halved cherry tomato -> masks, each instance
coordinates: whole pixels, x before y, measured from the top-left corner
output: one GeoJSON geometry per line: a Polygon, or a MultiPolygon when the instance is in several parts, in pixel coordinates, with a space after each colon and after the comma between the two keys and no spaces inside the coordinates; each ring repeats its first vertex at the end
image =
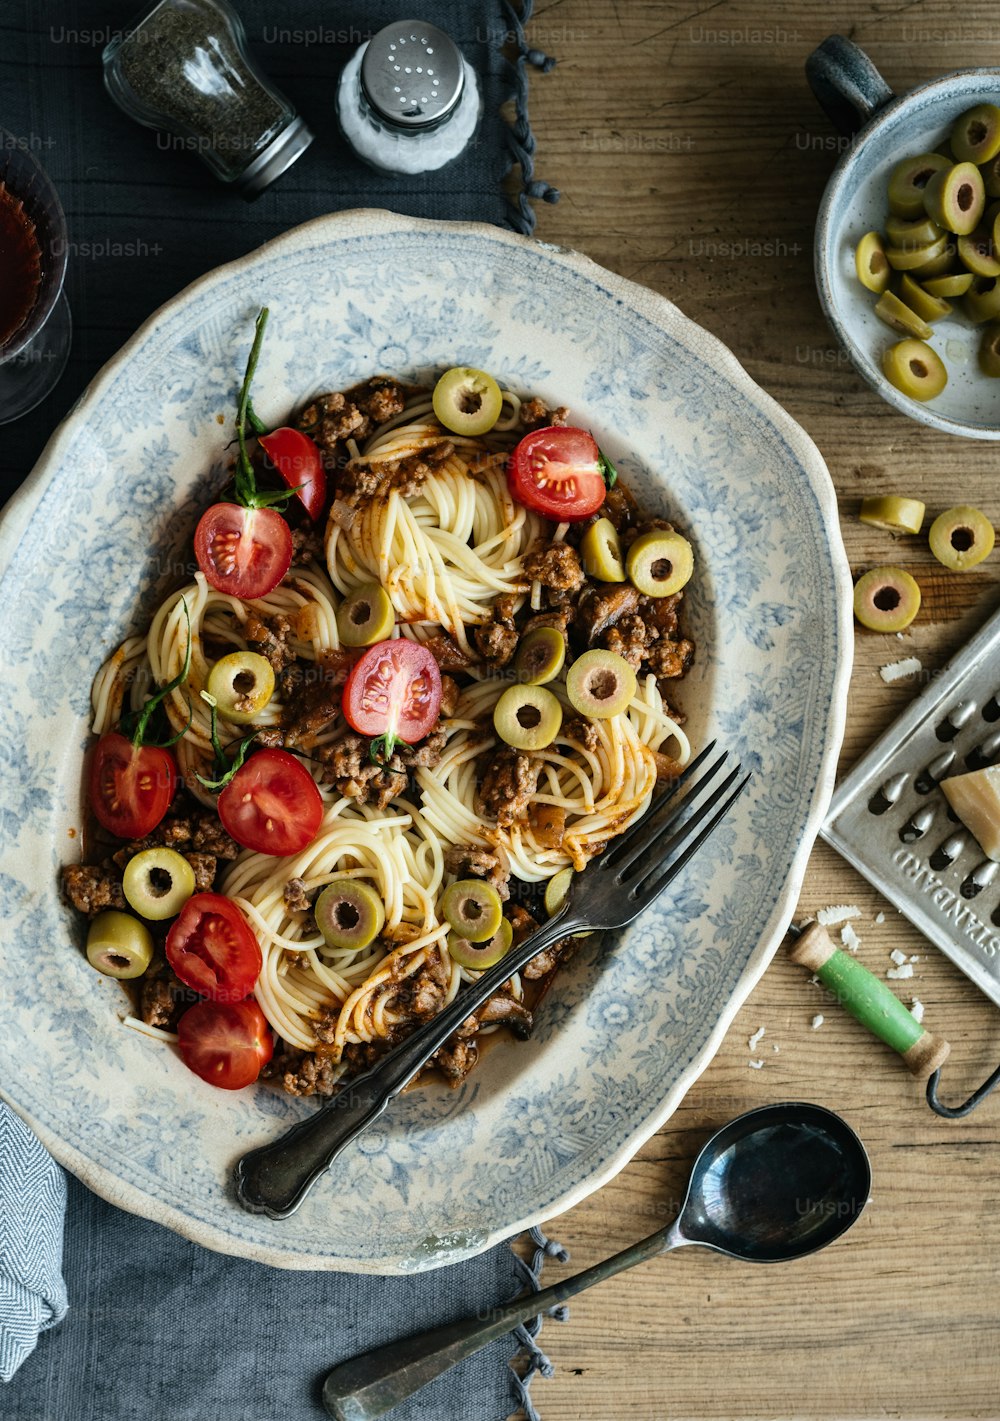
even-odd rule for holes
{"type": "Polygon", "coordinates": [[[411,745],[427,735],[438,719],[441,697],[441,674],[436,660],[426,647],[403,638],[379,642],[366,650],[351,670],[343,691],[342,707],[345,718],[358,733],[373,738],[387,737],[387,750],[391,751],[391,743],[399,739],[411,745]]]}
{"type": "Polygon", "coordinates": [[[211,892],[193,894],[184,906],[167,934],[165,948],[167,960],[178,978],[186,985],[215,1002],[226,1003],[242,1002],[252,990],[262,969],[262,953],[256,937],[239,907],[229,897],[211,892]]]}
{"type": "Polygon", "coordinates": [[[117,731],[102,735],[95,748],[90,766],[89,787],[90,805],[99,823],[113,834],[124,839],[140,839],[150,833],[162,820],[173,798],[177,783],[176,763],[167,749],[150,746],[137,746],[117,731]]]}
{"type": "Polygon", "coordinates": [[[289,427],[282,427],[260,437],[259,442],[273,465],[287,486],[295,490],[309,517],[315,521],[322,513],[326,497],[326,475],[319,448],[308,435],[289,427]]]}
{"type": "Polygon", "coordinates": [[[187,1010],[178,1022],[178,1045],[184,1063],[204,1080],[223,1089],[236,1090],[251,1084],[258,1079],[262,1066],[272,1058],[274,1042],[264,1014],[255,1000],[249,999],[236,1004],[224,1005],[212,1002],[198,1003],[187,1010]]]}
{"type": "Polygon", "coordinates": [[[507,468],[508,485],[512,496],[519,503],[557,522],[582,520],[597,511],[605,499],[606,489],[598,446],[590,433],[582,429],[569,426],[552,426],[531,431],[517,444],[510,456],[507,468]]]}
{"type": "Polygon", "coordinates": [[[272,508],[247,508],[233,503],[219,503],[211,506],[200,519],[194,536],[194,548],[198,565],[212,587],[226,594],[246,599],[264,597],[279,584],[290,566],[293,550],[291,531],[285,519],[272,508]]]}
{"type": "Polygon", "coordinates": [[[300,852],[315,838],[323,816],[323,802],[315,781],[297,758],[282,749],[266,748],[252,755],[221,792],[217,804],[220,819],[227,832],[240,844],[256,852],[278,856],[285,856],[300,852]]]}

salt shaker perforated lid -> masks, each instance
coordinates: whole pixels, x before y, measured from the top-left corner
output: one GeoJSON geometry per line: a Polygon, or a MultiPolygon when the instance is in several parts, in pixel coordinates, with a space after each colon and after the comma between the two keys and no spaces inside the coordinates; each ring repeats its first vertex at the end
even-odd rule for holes
{"type": "Polygon", "coordinates": [[[449,118],[460,102],[465,84],[465,68],[460,51],[450,37],[437,27],[423,20],[402,20],[384,28],[373,37],[365,49],[361,67],[361,86],[368,103],[385,122],[411,131],[434,127],[449,118]]]}

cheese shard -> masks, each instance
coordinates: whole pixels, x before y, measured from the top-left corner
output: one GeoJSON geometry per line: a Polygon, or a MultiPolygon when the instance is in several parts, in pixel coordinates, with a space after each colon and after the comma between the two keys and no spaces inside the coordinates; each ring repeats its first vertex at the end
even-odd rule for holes
{"type": "Polygon", "coordinates": [[[943,780],[940,786],[953,810],[978,841],[987,857],[1000,862],[1000,764],[969,773],[943,780]]]}

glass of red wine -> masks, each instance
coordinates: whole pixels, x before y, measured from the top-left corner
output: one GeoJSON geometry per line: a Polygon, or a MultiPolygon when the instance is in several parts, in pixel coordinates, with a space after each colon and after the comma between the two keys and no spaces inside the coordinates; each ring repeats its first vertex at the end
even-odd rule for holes
{"type": "Polygon", "coordinates": [[[63,209],[50,180],[26,143],[0,128],[0,425],[29,412],[49,393],[63,373],[70,350],[72,327],[70,312],[63,288],[67,261],[68,237],[63,209]]]}

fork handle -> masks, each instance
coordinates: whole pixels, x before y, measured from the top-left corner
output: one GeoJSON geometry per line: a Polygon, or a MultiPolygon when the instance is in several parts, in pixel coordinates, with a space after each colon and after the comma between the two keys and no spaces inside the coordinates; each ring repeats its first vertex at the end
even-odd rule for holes
{"type": "Polygon", "coordinates": [[[587,925],[566,907],[463,990],[450,1005],[411,1034],[374,1067],[351,1081],[320,1110],[272,1142],[249,1152],[238,1161],[234,1173],[237,1200],[248,1212],[262,1214],[276,1220],[290,1216],[344,1148],[379,1118],[392,1100],[473,1012],[537,954],[560,940],[586,929],[587,925]]]}

